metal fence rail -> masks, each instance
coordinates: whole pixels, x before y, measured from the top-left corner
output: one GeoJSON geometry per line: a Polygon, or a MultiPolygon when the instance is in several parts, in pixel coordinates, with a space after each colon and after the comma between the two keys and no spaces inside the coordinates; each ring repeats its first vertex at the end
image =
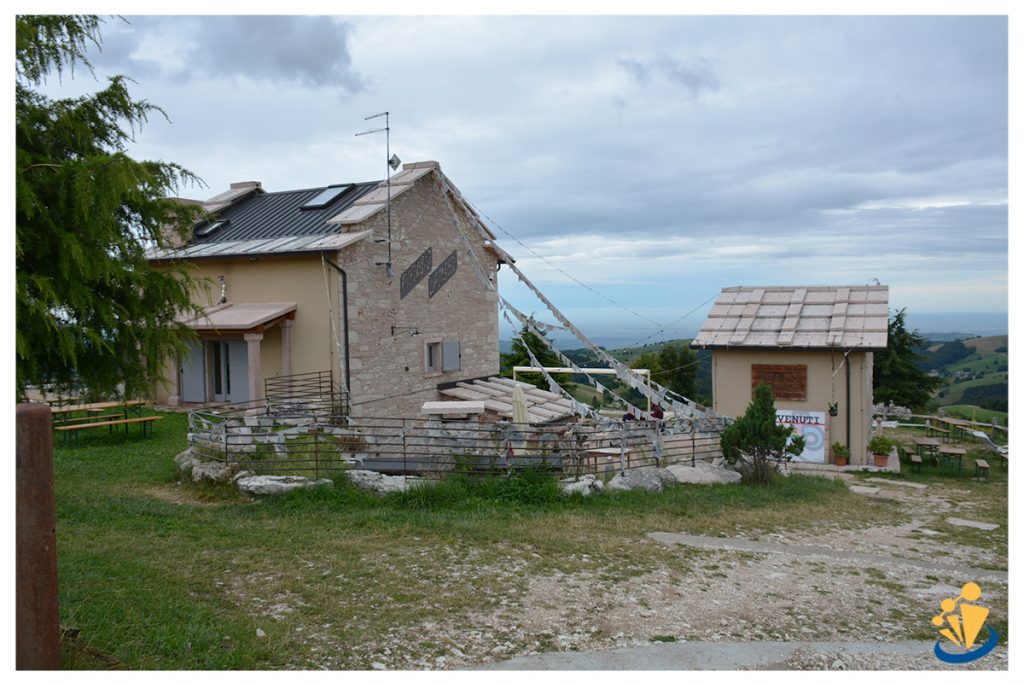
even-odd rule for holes
{"type": "Polygon", "coordinates": [[[283,411],[313,411],[337,415],[347,415],[349,411],[348,393],[335,382],[331,371],[321,371],[283,376],[265,379],[264,396],[268,411],[272,413],[279,413],[283,411]]]}
{"type": "Polygon", "coordinates": [[[259,403],[230,406],[227,410],[195,410],[190,413],[189,438],[195,455],[258,473],[320,475],[356,468],[391,474],[438,476],[450,473],[484,474],[528,467],[546,469],[570,475],[611,472],[645,466],[710,461],[719,455],[719,430],[686,422],[626,422],[545,426],[423,418],[351,417],[321,410],[316,400],[307,403],[294,394],[286,400],[277,399],[259,403]]]}

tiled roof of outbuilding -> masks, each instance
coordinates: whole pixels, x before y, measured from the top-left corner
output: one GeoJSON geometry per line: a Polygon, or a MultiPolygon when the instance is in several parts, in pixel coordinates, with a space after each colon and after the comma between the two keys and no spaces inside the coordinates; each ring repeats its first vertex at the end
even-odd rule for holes
{"type": "Polygon", "coordinates": [[[734,287],[723,289],[692,345],[699,348],[748,348],[847,349],[880,350],[887,346],[888,314],[888,287],[884,285],[855,285],[847,286],[734,287]]]}

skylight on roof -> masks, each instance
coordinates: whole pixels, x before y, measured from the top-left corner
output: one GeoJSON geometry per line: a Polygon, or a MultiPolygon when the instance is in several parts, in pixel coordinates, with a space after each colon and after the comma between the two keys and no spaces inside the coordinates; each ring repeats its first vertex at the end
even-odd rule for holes
{"type": "Polygon", "coordinates": [[[320,209],[325,207],[332,203],[354,186],[348,183],[347,185],[333,186],[328,187],[300,207],[300,209],[320,209]]]}
{"type": "Polygon", "coordinates": [[[228,223],[228,220],[217,220],[208,222],[195,230],[195,235],[201,237],[207,236],[218,230],[228,223]]]}

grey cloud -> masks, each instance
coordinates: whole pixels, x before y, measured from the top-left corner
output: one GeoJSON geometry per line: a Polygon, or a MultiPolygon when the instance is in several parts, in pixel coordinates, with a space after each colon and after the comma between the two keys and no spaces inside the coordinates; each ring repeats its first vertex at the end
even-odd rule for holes
{"type": "Polygon", "coordinates": [[[685,62],[666,56],[641,61],[628,58],[619,58],[616,63],[639,85],[647,85],[655,75],[660,75],[670,82],[684,87],[691,98],[698,98],[703,92],[719,90],[720,82],[710,62],[702,57],[696,57],[685,62]]]}
{"type": "Polygon", "coordinates": [[[128,17],[127,24],[109,23],[104,27],[102,52],[90,57],[95,65],[117,69],[135,78],[162,77],[180,82],[192,80],[197,72],[211,77],[246,78],[259,82],[273,82],[314,87],[337,87],[353,94],[365,90],[365,79],[353,66],[349,46],[352,26],[329,17],[296,16],[211,16],[207,17],[128,17]],[[185,66],[171,66],[135,55],[146,39],[160,35],[173,25],[178,25],[178,55],[185,66]]]}
{"type": "Polygon", "coordinates": [[[355,94],[365,88],[364,78],[353,69],[348,44],[351,27],[327,17],[287,16],[225,16],[209,18],[202,22],[191,56],[196,65],[211,75],[243,76],[261,80],[278,80],[316,87],[337,86],[355,94]]]}

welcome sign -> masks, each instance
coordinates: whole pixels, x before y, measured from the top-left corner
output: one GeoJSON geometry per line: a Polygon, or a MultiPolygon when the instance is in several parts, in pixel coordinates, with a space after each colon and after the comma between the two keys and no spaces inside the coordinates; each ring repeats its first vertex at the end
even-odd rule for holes
{"type": "Polygon", "coordinates": [[[776,423],[794,428],[794,436],[803,436],[805,440],[805,448],[803,452],[793,458],[793,461],[815,463],[826,463],[827,432],[826,413],[822,411],[808,411],[776,410],[776,423]]]}

